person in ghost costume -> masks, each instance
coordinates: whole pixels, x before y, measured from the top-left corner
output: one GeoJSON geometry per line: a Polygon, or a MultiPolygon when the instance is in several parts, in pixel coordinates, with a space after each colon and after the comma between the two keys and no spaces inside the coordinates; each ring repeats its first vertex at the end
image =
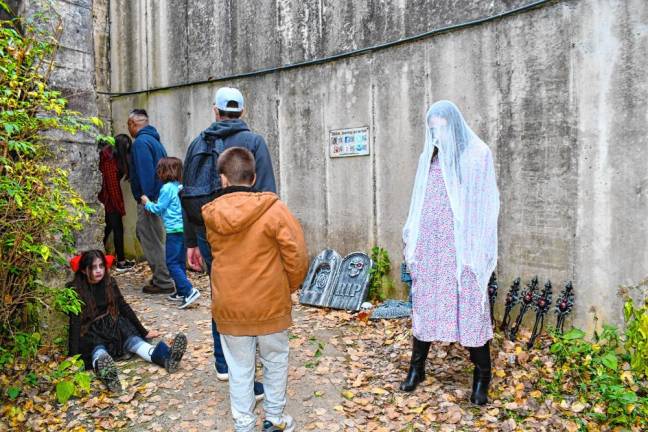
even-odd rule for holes
{"type": "Polygon", "coordinates": [[[457,342],[468,349],[474,368],[471,402],[480,405],[486,404],[491,375],[489,341],[493,337],[487,292],[487,284],[497,262],[497,225],[499,210],[499,196],[492,154],[488,146],[470,129],[456,105],[448,101],[439,101],[431,106],[426,115],[426,143],[420,157],[407,220],[403,232],[405,260],[412,276],[412,318],[413,346],[409,372],[400,388],[404,391],[413,391],[425,378],[424,364],[432,341],[457,342]]]}

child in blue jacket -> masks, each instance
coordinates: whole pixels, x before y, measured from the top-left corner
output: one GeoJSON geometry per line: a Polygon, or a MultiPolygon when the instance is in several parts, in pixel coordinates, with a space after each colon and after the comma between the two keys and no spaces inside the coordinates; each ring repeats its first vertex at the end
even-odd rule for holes
{"type": "Polygon", "coordinates": [[[184,242],[182,209],[178,193],[182,187],[179,182],[182,177],[182,163],[180,159],[173,157],[161,158],[157,165],[156,174],[164,184],[161,188],[157,203],[150,201],[146,195],[142,195],[141,200],[146,210],[162,217],[166,232],[166,262],[167,266],[176,286],[176,292],[167,297],[171,300],[182,302],[178,308],[184,309],[201,297],[199,291],[192,286],[186,275],[186,248],[184,242]]]}

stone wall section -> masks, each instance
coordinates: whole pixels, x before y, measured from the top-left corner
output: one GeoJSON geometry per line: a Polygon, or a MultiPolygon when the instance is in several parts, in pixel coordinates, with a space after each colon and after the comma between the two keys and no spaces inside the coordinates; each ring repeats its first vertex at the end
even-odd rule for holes
{"type": "MultiPolygon", "coordinates": [[[[620,322],[622,310],[616,294],[617,286],[641,279],[648,273],[647,158],[643,157],[648,129],[648,87],[644,73],[648,66],[648,4],[645,0],[577,0],[549,3],[527,12],[381,50],[287,71],[112,98],[113,129],[123,133],[128,110],[136,106],[147,108],[170,154],[182,157],[191,139],[212,121],[211,100],[214,90],[223,85],[239,86],[247,97],[249,125],[267,137],[275,161],[281,196],[302,221],[313,255],[328,246],[345,253],[377,244],[387,248],[396,265],[401,259],[401,229],[406,216],[416,163],[424,141],[423,117],[428,106],[438,99],[450,99],[458,103],[469,123],[495,153],[501,197],[499,277],[503,293],[514,277],[552,279],[556,292],[565,280],[573,280],[576,288],[576,325],[591,329],[593,309],[602,321],[620,322]],[[330,129],[370,126],[371,156],[331,160],[326,152],[330,129]]],[[[376,45],[446,26],[497,14],[532,2],[525,0],[370,1],[366,2],[270,0],[253,1],[111,0],[111,90],[117,93],[166,87],[300,62],[376,45]]],[[[133,239],[132,218],[127,227],[133,239]]]]}

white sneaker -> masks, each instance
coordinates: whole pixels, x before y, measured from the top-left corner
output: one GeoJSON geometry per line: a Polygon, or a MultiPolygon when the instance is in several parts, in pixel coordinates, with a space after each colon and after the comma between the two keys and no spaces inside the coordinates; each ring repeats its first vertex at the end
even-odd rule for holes
{"type": "Polygon", "coordinates": [[[193,290],[189,296],[185,297],[183,302],[182,303],[179,307],[179,309],[183,309],[187,307],[193,303],[200,297],[200,293],[197,289],[193,288],[193,290]]]}
{"type": "Polygon", "coordinates": [[[216,363],[214,363],[214,369],[216,373],[216,376],[219,381],[228,381],[229,377],[228,373],[227,372],[223,373],[220,373],[217,368],[216,365],[216,363]]]}
{"type": "Polygon", "coordinates": [[[263,432],[293,432],[295,429],[295,423],[292,417],[287,414],[283,414],[280,420],[275,422],[268,420],[264,420],[263,425],[263,432]]]}

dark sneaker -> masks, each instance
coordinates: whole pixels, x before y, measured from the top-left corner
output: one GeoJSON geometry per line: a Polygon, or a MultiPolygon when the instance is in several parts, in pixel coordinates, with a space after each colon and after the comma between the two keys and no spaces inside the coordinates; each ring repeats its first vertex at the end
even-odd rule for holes
{"type": "Polygon", "coordinates": [[[122,272],[130,270],[133,268],[133,264],[131,262],[127,261],[123,261],[121,262],[117,262],[114,267],[114,269],[118,272],[122,272]]]}
{"type": "Polygon", "coordinates": [[[119,379],[117,368],[112,358],[108,353],[105,353],[100,355],[96,362],[95,366],[96,374],[98,377],[106,386],[111,392],[118,392],[122,390],[121,383],[119,379]]]}
{"type": "Polygon", "coordinates": [[[178,368],[181,360],[186,350],[187,344],[187,340],[186,336],[182,333],[178,333],[175,337],[172,344],[170,348],[170,354],[165,366],[166,370],[170,373],[175,372],[178,368]]]}
{"type": "Polygon", "coordinates": [[[288,414],[284,414],[279,422],[275,423],[268,420],[264,420],[263,425],[263,432],[293,432],[295,429],[295,423],[292,417],[288,414]]]}
{"type": "Polygon", "coordinates": [[[219,381],[228,381],[229,377],[228,374],[228,370],[227,366],[223,367],[219,367],[215,362],[214,364],[214,368],[216,372],[216,376],[219,381]]]}
{"type": "Polygon", "coordinates": [[[264,388],[262,383],[255,381],[254,384],[254,391],[255,399],[258,401],[263,399],[264,397],[264,388]]]}
{"type": "Polygon", "coordinates": [[[180,309],[184,309],[191,305],[193,303],[200,297],[200,293],[197,289],[193,288],[193,289],[189,296],[188,296],[184,298],[182,303],[179,307],[180,309]]]}
{"type": "Polygon", "coordinates": [[[163,288],[153,284],[149,284],[144,286],[142,290],[144,293],[151,294],[170,294],[175,292],[175,287],[163,288]]]}
{"type": "Polygon", "coordinates": [[[183,302],[184,301],[184,297],[178,294],[177,291],[167,297],[168,300],[173,301],[183,302]]]}

